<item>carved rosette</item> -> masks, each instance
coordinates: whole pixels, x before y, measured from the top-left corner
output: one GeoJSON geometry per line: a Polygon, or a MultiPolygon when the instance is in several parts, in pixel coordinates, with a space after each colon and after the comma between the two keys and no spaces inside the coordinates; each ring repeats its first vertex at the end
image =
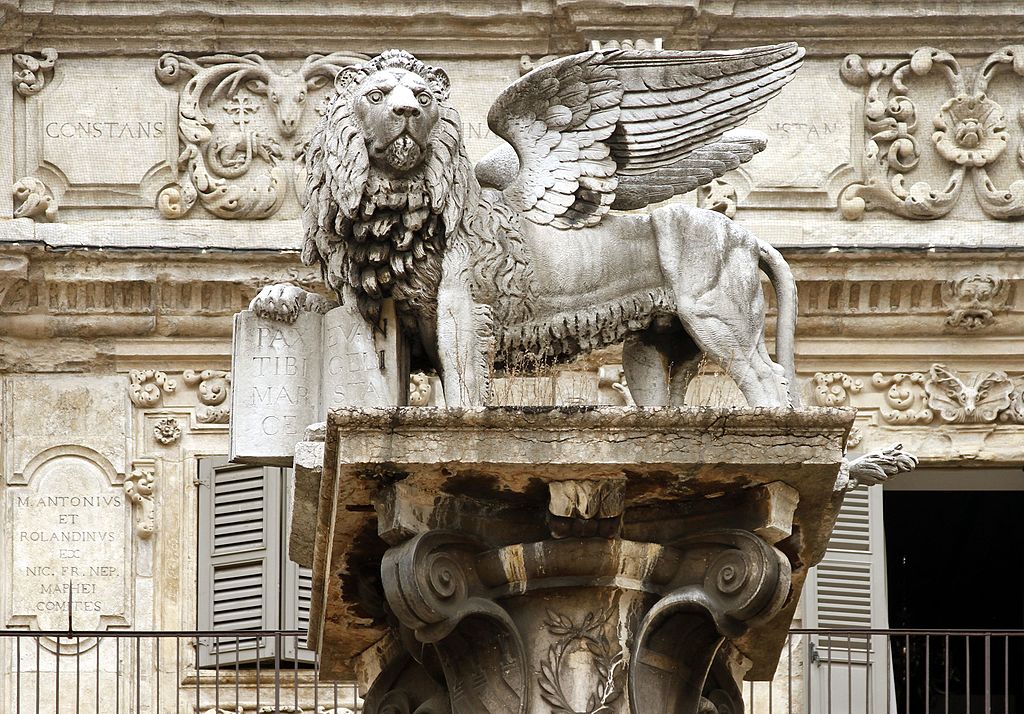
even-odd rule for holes
{"type": "MultiPolygon", "coordinates": [[[[1001,72],[1024,77],[1024,46],[1007,46],[988,56],[978,67],[966,72],[951,54],[931,47],[922,47],[903,60],[865,60],[856,54],[845,57],[840,76],[851,85],[865,87],[864,122],[868,134],[863,161],[865,180],[849,185],[840,196],[840,207],[845,219],[859,220],[866,210],[880,209],[911,219],[936,219],[949,213],[958,201],[966,182],[971,178],[980,208],[991,218],[1004,219],[1024,216],[1024,176],[1007,187],[998,186],[986,168],[1001,158],[1011,138],[1004,108],[986,94],[990,83],[1001,72]],[[931,121],[934,129],[929,142],[921,136],[913,79],[938,72],[945,77],[950,96],[931,121]],[[949,166],[948,178],[942,188],[912,178],[928,142],[937,156],[949,166]]],[[[1024,141],[1017,135],[1016,172],[1024,165],[1024,141]]]]}
{"type": "Polygon", "coordinates": [[[156,204],[162,216],[173,219],[187,215],[197,202],[215,216],[228,219],[266,219],[279,211],[291,186],[304,180],[304,153],[309,138],[302,133],[307,104],[315,106],[320,97],[310,100],[310,96],[324,94],[342,68],[364,61],[366,57],[355,53],[337,52],[327,55],[314,54],[307,57],[297,69],[280,69],[257,54],[215,54],[194,59],[170,52],[160,56],[155,74],[162,83],[170,85],[186,82],[179,99],[178,129],[183,148],[178,160],[180,179],[160,192],[156,204]]]}

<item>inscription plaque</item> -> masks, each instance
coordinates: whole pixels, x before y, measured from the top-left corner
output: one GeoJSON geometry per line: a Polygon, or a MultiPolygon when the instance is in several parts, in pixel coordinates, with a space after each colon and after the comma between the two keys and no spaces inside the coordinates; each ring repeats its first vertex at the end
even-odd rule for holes
{"type": "Polygon", "coordinates": [[[26,125],[26,173],[37,174],[49,184],[62,187],[61,206],[96,206],[119,205],[152,207],[157,189],[173,177],[178,145],[174,96],[159,85],[151,70],[142,64],[117,60],[72,59],[60,64],[53,81],[39,94],[25,101],[26,125]]]}
{"type": "Polygon", "coordinates": [[[110,475],[99,463],[81,454],[64,453],[45,460],[35,469],[26,486],[10,486],[7,496],[12,552],[12,623],[27,624],[34,620],[42,630],[67,629],[69,622],[69,607],[75,629],[102,630],[110,620],[124,624],[131,584],[127,574],[131,542],[128,536],[128,511],[122,484],[111,484],[110,475]]]}

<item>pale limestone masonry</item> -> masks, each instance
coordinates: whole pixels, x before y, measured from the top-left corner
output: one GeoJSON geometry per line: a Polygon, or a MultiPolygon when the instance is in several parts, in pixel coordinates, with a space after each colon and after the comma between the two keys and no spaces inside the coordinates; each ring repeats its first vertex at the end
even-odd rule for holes
{"type": "MultiPolygon", "coordinates": [[[[784,92],[746,126],[768,134],[768,148],[701,200],[734,212],[737,222],[782,250],[798,282],[797,370],[806,405],[856,407],[855,451],[901,442],[927,465],[1017,467],[1024,461],[1024,223],[997,214],[1016,201],[1024,82],[1009,63],[996,61],[989,95],[1006,119],[986,126],[980,139],[1005,136],[1005,149],[978,165],[956,162],[964,147],[935,139],[935,118],[962,92],[940,73],[953,62],[963,76],[1024,39],[1017,0],[990,1],[652,0],[645,2],[529,0],[419,4],[251,0],[243,2],[9,2],[0,3],[0,121],[9,134],[0,148],[0,506],[5,530],[0,558],[0,614],[4,626],[43,625],[15,581],[23,551],[13,548],[28,514],[16,512],[19,493],[52,494],[48,474],[72,468],[85,496],[120,500],[120,518],[103,521],[114,539],[102,547],[119,571],[90,581],[99,597],[123,579],[128,585],[100,601],[100,626],[185,630],[196,626],[197,463],[202,456],[228,453],[232,319],[265,284],[290,281],[315,290],[320,278],[298,261],[302,145],[328,87],[309,86],[292,131],[258,83],[201,106],[211,124],[209,138],[182,136],[182,93],[189,80],[165,83],[157,73],[166,52],[190,58],[255,53],[274,68],[273,78],[300,72],[312,56],[403,48],[448,70],[471,160],[498,146],[484,116],[496,94],[532,62],[587,49],[591,41],[657,40],[670,49],[732,48],[793,40],[808,49],[803,69],[784,92]],[[915,121],[895,150],[873,122],[899,118],[868,113],[873,60],[904,61],[915,121]],[[265,218],[219,216],[200,197],[176,219],[172,191],[202,159],[208,178],[274,208],[265,218]],[[910,210],[926,192],[920,183],[952,198],[944,215],[928,220],[910,210]],[[134,504],[123,485],[137,471],[153,471],[153,492],[134,504]],[[880,199],[903,174],[907,196],[880,199]],[[850,69],[852,53],[862,57],[867,77],[850,69]],[[875,191],[851,189],[881,175],[875,191]],[[151,497],[153,530],[144,532],[151,497]],[[962,166],[963,184],[948,189],[962,166]],[[932,46],[946,55],[915,54],[932,46]],[[993,181],[989,193],[979,168],[993,181]]],[[[534,381],[512,375],[495,390],[505,403],[625,403],[628,392],[617,371],[621,357],[613,349],[534,381]]],[[[691,401],[742,404],[731,385],[708,369],[691,389],[691,401]]],[[[39,542],[28,545],[40,567],[59,556],[39,542]]],[[[11,711],[12,681],[0,678],[0,710],[11,711]]],[[[886,98],[891,77],[878,75],[886,98]]]]}

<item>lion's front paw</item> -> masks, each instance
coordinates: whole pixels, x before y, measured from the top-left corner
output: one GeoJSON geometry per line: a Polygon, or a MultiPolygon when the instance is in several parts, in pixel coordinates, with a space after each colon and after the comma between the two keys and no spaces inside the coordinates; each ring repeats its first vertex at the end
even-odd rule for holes
{"type": "Polygon", "coordinates": [[[261,318],[288,323],[293,323],[303,309],[306,300],[307,292],[296,286],[289,284],[275,284],[264,287],[250,303],[249,308],[261,318]]]}

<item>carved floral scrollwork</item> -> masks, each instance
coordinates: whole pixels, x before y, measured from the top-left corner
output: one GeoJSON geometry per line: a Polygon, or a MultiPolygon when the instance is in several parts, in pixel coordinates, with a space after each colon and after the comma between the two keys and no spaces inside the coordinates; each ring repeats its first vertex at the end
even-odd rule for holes
{"type": "Polygon", "coordinates": [[[214,54],[193,59],[173,53],[162,54],[155,69],[158,80],[170,86],[189,78],[179,98],[179,135],[185,147],[177,161],[183,173],[178,182],[161,190],[157,206],[165,218],[181,218],[198,202],[217,217],[231,219],[264,219],[277,213],[292,183],[292,173],[301,171],[308,138],[295,136],[303,118],[309,95],[324,90],[344,67],[364,61],[367,57],[355,53],[337,52],[327,55],[314,54],[307,57],[297,71],[277,69],[258,54],[214,54]]]}
{"type": "Polygon", "coordinates": [[[159,404],[164,394],[174,392],[178,386],[176,380],[170,378],[162,371],[149,369],[145,370],[132,370],[129,374],[129,397],[133,405],[142,408],[150,408],[159,404]]]}
{"type": "Polygon", "coordinates": [[[40,51],[41,57],[37,57],[30,54],[15,54],[13,60],[20,69],[16,70],[13,75],[13,83],[20,96],[29,97],[38,94],[45,86],[47,79],[47,75],[52,74],[59,53],[53,48],[45,48],[40,51]]]}
{"type": "Polygon", "coordinates": [[[1010,285],[1008,281],[989,274],[976,273],[945,282],[942,286],[942,300],[950,311],[944,323],[950,328],[970,332],[976,331],[992,325],[995,321],[994,313],[1005,306],[1008,298],[1010,285]]]}
{"type": "Polygon", "coordinates": [[[55,222],[57,218],[58,204],[50,189],[40,179],[30,176],[22,178],[13,185],[12,192],[14,197],[20,204],[14,211],[14,218],[29,218],[39,221],[55,222]]]}
{"type": "Polygon", "coordinates": [[[925,385],[929,406],[947,423],[991,423],[996,421],[1000,413],[1010,408],[1013,385],[1004,371],[977,372],[969,377],[961,377],[957,371],[940,364],[934,364],[925,385]]]}
{"type": "Polygon", "coordinates": [[[925,375],[919,372],[905,373],[897,373],[888,378],[879,372],[872,374],[872,384],[877,389],[885,390],[884,400],[887,408],[880,409],[880,417],[889,424],[928,424],[934,419],[933,412],[927,408],[927,396],[924,389],[925,375]]]}
{"type": "Polygon", "coordinates": [[[624,685],[622,674],[625,652],[619,647],[614,647],[604,631],[610,621],[615,620],[617,609],[612,607],[602,614],[587,612],[578,624],[571,617],[549,610],[543,624],[549,634],[558,638],[548,649],[547,657],[541,664],[538,680],[542,699],[552,707],[552,714],[600,714],[611,710],[610,705],[622,696],[624,685]],[[585,712],[581,712],[571,705],[563,689],[563,682],[567,675],[567,659],[578,650],[588,655],[592,666],[598,675],[596,688],[587,700],[585,712]]]}
{"type": "Polygon", "coordinates": [[[184,370],[183,379],[186,384],[197,388],[200,405],[196,410],[196,420],[201,423],[216,424],[227,424],[230,417],[230,406],[222,406],[228,398],[230,388],[231,376],[230,372],[219,370],[184,370]]]}
{"type": "Polygon", "coordinates": [[[153,469],[142,467],[136,467],[124,481],[124,490],[127,498],[136,508],[136,533],[139,538],[146,539],[151,538],[155,530],[155,503],[154,499],[155,477],[153,469]]]}
{"type": "Polygon", "coordinates": [[[863,381],[841,372],[823,373],[818,371],[813,378],[814,395],[815,403],[819,406],[827,407],[840,406],[850,406],[850,394],[862,392],[863,388],[863,381]]]}
{"type": "MultiPolygon", "coordinates": [[[[903,60],[865,60],[857,55],[847,55],[841,69],[842,78],[851,85],[866,87],[864,121],[869,137],[865,145],[864,165],[865,181],[849,185],[840,196],[840,209],[847,220],[860,219],[866,210],[883,209],[906,218],[933,219],[946,215],[956,203],[969,174],[982,210],[993,218],[1003,219],[1024,216],[1024,178],[1005,188],[996,186],[986,168],[1003,154],[1009,142],[1005,110],[986,94],[990,82],[997,73],[1009,71],[1024,77],[1024,46],[1009,46],[992,53],[975,70],[965,73],[953,55],[931,47],[922,47],[903,60]],[[924,76],[936,70],[944,73],[951,95],[931,121],[935,130],[930,138],[936,154],[951,166],[944,188],[935,188],[925,181],[907,182],[920,160],[922,148],[918,135],[917,108],[907,81],[912,76],[924,76]]],[[[1015,153],[1018,164],[1024,167],[1024,141],[1015,153]]]]}

